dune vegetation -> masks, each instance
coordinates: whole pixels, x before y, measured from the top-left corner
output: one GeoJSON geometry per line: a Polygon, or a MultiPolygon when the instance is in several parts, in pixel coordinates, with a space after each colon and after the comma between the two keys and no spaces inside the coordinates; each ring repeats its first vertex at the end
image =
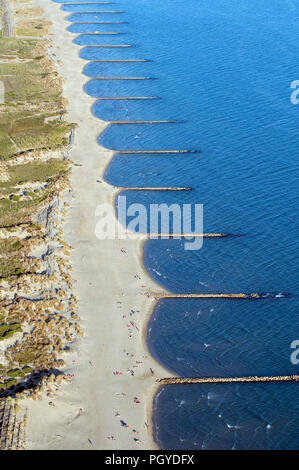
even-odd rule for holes
{"type": "MultiPolygon", "coordinates": [[[[69,257],[72,249],[63,239],[62,223],[66,213],[70,191],[69,176],[72,164],[68,154],[69,135],[73,127],[65,118],[67,104],[62,94],[62,83],[53,60],[49,56],[48,22],[44,19],[42,9],[32,7],[30,0],[22,0],[22,8],[18,9],[11,3],[15,24],[15,37],[0,36],[0,80],[4,83],[5,101],[0,106],[0,344],[0,409],[7,410],[7,406],[17,407],[15,402],[8,406],[6,400],[22,400],[28,397],[39,399],[43,397],[53,397],[53,388],[63,381],[70,381],[63,370],[65,363],[62,357],[65,352],[71,350],[71,344],[81,332],[76,312],[77,301],[72,292],[71,267],[69,257]]],[[[14,442],[13,438],[7,438],[6,427],[11,429],[3,415],[0,419],[0,448],[6,448],[14,442]]]]}

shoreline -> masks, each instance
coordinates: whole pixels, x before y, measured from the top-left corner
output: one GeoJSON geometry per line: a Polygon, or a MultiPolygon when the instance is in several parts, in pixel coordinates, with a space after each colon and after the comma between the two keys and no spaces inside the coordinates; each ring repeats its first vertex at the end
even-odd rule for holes
{"type": "Polygon", "coordinates": [[[68,23],[66,19],[69,13],[61,10],[61,4],[39,0],[34,0],[34,4],[44,9],[46,19],[52,21],[50,53],[54,58],[63,83],[64,96],[68,100],[67,117],[78,124],[75,133],[75,142],[70,152],[75,165],[71,173],[72,201],[64,226],[66,240],[74,249],[71,255],[75,294],[79,301],[79,314],[84,335],[74,343],[74,352],[66,356],[67,372],[75,375],[74,380],[60,390],[55,398],[55,407],[49,407],[46,399],[28,405],[29,410],[27,440],[29,449],[109,449],[113,450],[150,449],[157,448],[152,439],[152,401],[157,389],[156,378],[170,374],[150,356],[145,339],[147,324],[154,306],[152,297],[148,299],[147,292],[165,291],[149,277],[143,266],[142,253],[144,240],[97,240],[94,231],[97,220],[94,214],[98,203],[108,203],[112,205],[119,190],[103,182],[99,184],[96,180],[102,177],[115,152],[101,148],[97,141],[98,136],[109,124],[96,118],[92,113],[92,106],[96,100],[85,93],[83,87],[88,79],[82,73],[87,61],[79,57],[79,46],[72,42],[77,35],[67,31],[68,23]],[[128,336],[125,323],[133,319],[138,324],[139,334],[134,331],[128,336]],[[128,424],[131,428],[122,428],[120,420],[128,424]],[[130,309],[135,311],[133,318],[127,316],[130,309]],[[136,436],[141,442],[134,441],[135,434],[131,430],[136,428],[136,436]],[[122,375],[113,376],[113,371],[121,371],[122,375]],[[139,403],[134,403],[134,397],[138,397],[139,403]],[[154,369],[154,376],[149,372],[150,368],[154,369]],[[114,258],[118,262],[110,264],[114,258]],[[120,247],[126,250],[121,254],[120,247]]]}

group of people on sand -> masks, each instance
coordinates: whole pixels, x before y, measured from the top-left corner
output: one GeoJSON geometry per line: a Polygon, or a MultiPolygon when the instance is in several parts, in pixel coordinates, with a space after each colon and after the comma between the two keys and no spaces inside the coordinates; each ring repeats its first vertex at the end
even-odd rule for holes
{"type": "MultiPolygon", "coordinates": [[[[139,332],[139,328],[133,320],[130,320],[126,325],[129,333],[129,337],[132,337],[134,328],[139,332]]],[[[135,364],[127,368],[127,372],[132,376],[136,376],[133,368],[137,368],[144,363],[143,361],[135,360],[135,364]]],[[[134,435],[133,439],[136,444],[140,444],[143,442],[136,436],[140,433],[136,429],[132,429],[135,436],[134,435]]],[[[121,428],[131,429],[131,425],[127,424],[123,419],[120,419],[120,424],[121,428]]],[[[123,351],[127,357],[132,358],[135,356],[131,353],[124,349],[123,351]]],[[[133,401],[136,405],[141,403],[140,399],[136,396],[134,396],[133,401]]],[[[131,318],[135,313],[139,313],[139,310],[134,311],[131,307],[129,314],[131,318]]],[[[112,373],[116,376],[120,376],[123,375],[123,372],[117,370],[112,373]]],[[[117,300],[117,308],[122,309],[122,302],[117,300]]],[[[107,439],[115,441],[116,439],[114,435],[110,435],[112,436],[107,436],[107,439]]],[[[120,414],[117,410],[114,416],[120,418],[120,414]]],[[[121,253],[126,253],[125,249],[121,247],[121,253]]],[[[135,274],[135,279],[141,279],[139,275],[135,274]]],[[[120,394],[116,394],[124,397],[126,396],[125,392],[120,394]]],[[[145,295],[149,297],[152,295],[148,291],[145,295]]],[[[152,375],[154,374],[153,368],[149,368],[152,375]]],[[[122,318],[127,318],[127,315],[122,315],[122,318]]],[[[149,358],[146,356],[142,356],[146,359],[149,358]]],[[[148,427],[148,425],[145,421],[145,426],[148,427]]],[[[147,286],[141,286],[144,288],[147,286]]]]}
{"type": "MultiPolygon", "coordinates": [[[[125,420],[120,419],[120,426],[123,428],[131,429],[131,426],[124,421],[125,420]]],[[[133,439],[136,444],[141,444],[142,441],[139,438],[135,437],[133,439]]],[[[115,441],[116,439],[114,435],[113,435],[105,437],[109,440],[111,440],[115,441]]],[[[139,433],[136,429],[132,429],[133,433],[136,435],[140,434],[139,433]]],[[[115,412],[115,416],[118,417],[120,416],[119,412],[115,412]]]]}

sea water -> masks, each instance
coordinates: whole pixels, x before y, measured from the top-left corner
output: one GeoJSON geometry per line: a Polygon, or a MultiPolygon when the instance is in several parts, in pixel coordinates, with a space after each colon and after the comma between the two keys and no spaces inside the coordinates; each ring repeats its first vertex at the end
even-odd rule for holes
{"type": "MultiPolygon", "coordinates": [[[[298,118],[299,108],[291,103],[291,82],[298,79],[299,0],[208,0],[120,0],[104,5],[72,1],[61,8],[68,13],[69,31],[74,34],[74,44],[82,46],[80,56],[87,61],[83,72],[86,76],[85,92],[96,99],[92,111],[100,119],[108,121],[141,121],[175,120],[177,123],[110,125],[99,137],[99,144],[114,151],[138,151],[189,150],[188,154],[116,154],[105,173],[106,182],[118,187],[191,187],[193,191],[122,191],[129,204],[203,204],[204,232],[228,233],[238,237],[204,239],[202,249],[187,252],[184,240],[149,240],[144,247],[144,265],[156,283],[174,293],[226,293],[253,292],[272,293],[259,300],[189,299],[166,299],[157,303],[148,326],[147,342],[152,355],[168,370],[181,377],[204,376],[275,375],[298,374],[299,366],[291,362],[291,343],[298,337],[298,283],[296,273],[298,250],[297,236],[298,118]],[[156,100],[102,100],[103,97],[152,97],[156,100]],[[96,77],[113,77],[122,78],[100,80],[96,77]],[[117,62],[120,58],[137,62],[117,62]],[[99,45],[124,47],[90,47],[99,45]]],[[[299,446],[299,430],[296,421],[299,394],[297,383],[251,384],[172,386],[161,387],[154,400],[153,428],[155,441],[162,449],[256,449],[291,449],[299,446]]]]}

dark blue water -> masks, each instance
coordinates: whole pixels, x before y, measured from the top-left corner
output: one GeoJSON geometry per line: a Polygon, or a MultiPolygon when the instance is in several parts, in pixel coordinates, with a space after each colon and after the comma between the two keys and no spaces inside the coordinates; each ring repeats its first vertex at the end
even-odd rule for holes
{"type": "Polygon", "coordinates": [[[161,449],[177,450],[214,449],[224,450],[229,449],[246,450],[244,449],[273,450],[298,449],[298,415],[299,409],[297,385],[284,383],[250,384],[234,384],[167,386],[160,389],[154,400],[154,438],[161,449]]]}
{"type": "Polygon", "coordinates": [[[155,358],[176,375],[191,377],[221,377],[265,375],[296,374],[296,366],[292,365],[290,358],[290,345],[294,338],[294,319],[297,303],[294,299],[290,299],[285,309],[285,299],[274,301],[244,301],[209,299],[183,299],[179,302],[175,299],[166,299],[158,301],[149,324],[147,340],[152,354],[155,358]]]}
{"type": "MultiPolygon", "coordinates": [[[[134,151],[189,150],[187,154],[116,154],[106,171],[105,180],[115,186],[192,187],[190,192],[124,191],[128,203],[157,204],[204,204],[204,232],[221,232],[243,236],[237,238],[205,239],[201,250],[185,251],[184,240],[150,240],[144,247],[144,264],[150,275],[163,287],[177,293],[209,293],[254,292],[273,293],[275,297],[256,301],[238,300],[165,300],[157,304],[149,324],[148,345],[154,357],[173,373],[182,376],[217,376],[298,374],[298,367],[290,362],[290,343],[297,338],[298,326],[297,236],[298,108],[290,103],[290,83],[298,78],[299,2],[278,0],[209,0],[120,0],[110,5],[63,5],[62,10],[69,12],[69,32],[75,33],[74,44],[81,46],[80,56],[87,61],[83,72],[87,78],[85,92],[94,97],[93,115],[107,121],[179,120],[172,124],[148,124],[110,125],[99,137],[99,143],[109,149],[134,151]],[[154,100],[102,100],[103,97],[154,97],[154,100]],[[280,298],[280,293],[290,293],[290,298],[280,298]],[[118,62],[121,58],[137,62],[118,62]],[[114,80],[97,77],[119,77],[114,80]]],[[[297,384],[249,384],[213,386],[166,387],[155,398],[154,429],[155,438],[161,448],[293,448],[299,445],[299,430],[293,417],[298,399],[297,384]],[[216,391],[223,408],[241,427],[223,429],[227,422],[219,423],[217,402],[198,399],[216,391]],[[182,410],[181,403],[187,393],[188,399],[182,410]]]]}

